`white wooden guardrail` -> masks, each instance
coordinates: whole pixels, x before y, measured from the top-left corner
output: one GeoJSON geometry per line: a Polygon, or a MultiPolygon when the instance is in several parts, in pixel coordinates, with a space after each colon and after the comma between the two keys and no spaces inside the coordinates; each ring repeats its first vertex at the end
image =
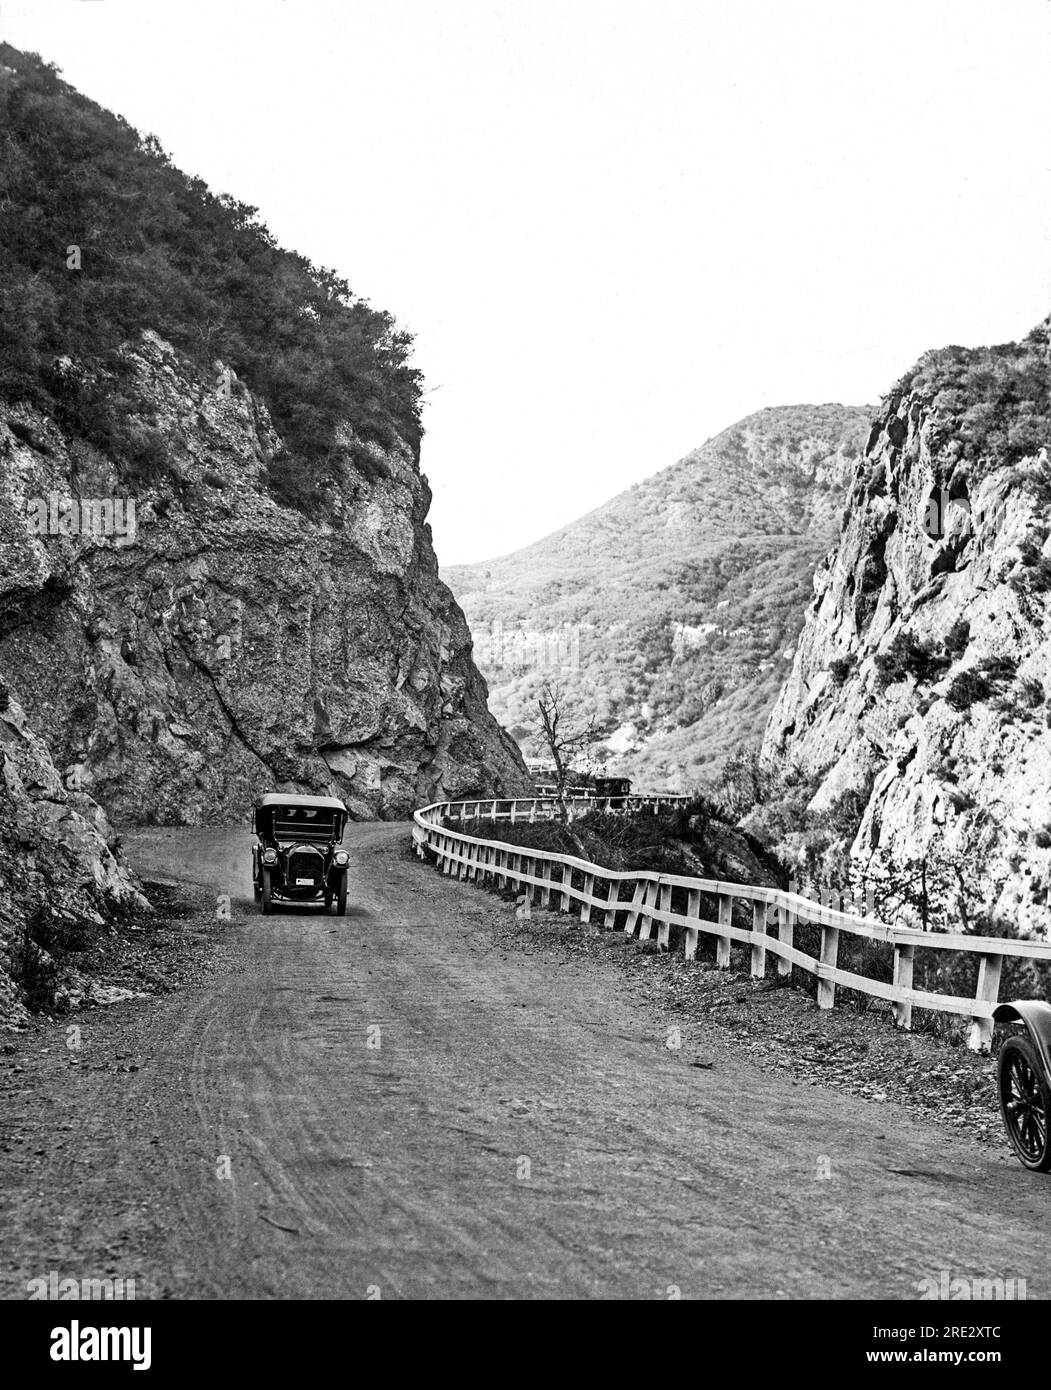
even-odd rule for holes
{"type": "MultiPolygon", "coordinates": [[[[549,821],[557,818],[558,802],[556,797],[539,795],[530,799],[494,799],[439,803],[423,811],[438,811],[439,816],[469,822],[524,822],[549,821]]],[[[684,794],[629,795],[606,797],[566,793],[565,801],[571,817],[581,816],[592,811],[619,813],[638,813],[649,810],[659,813],[661,809],[669,809],[687,804],[691,798],[684,794]]]]}
{"type": "MultiPolygon", "coordinates": [[[[558,817],[557,800],[532,799],[435,803],[414,812],[413,843],[419,857],[434,854],[438,868],[463,880],[513,888],[545,908],[556,905],[565,913],[578,902],[581,922],[590,922],[593,908],[602,911],[604,927],[614,930],[618,912],[624,916],[623,931],[648,940],[656,927],[656,942],[667,947],[672,926],[682,927],[685,958],[694,958],[700,933],[716,936],[716,965],[728,968],[732,942],[751,946],[751,977],[764,978],[767,954],[776,957],[779,976],[790,975],[794,964],[818,978],[817,1003],[820,1008],[833,1008],[837,984],[892,1002],[895,1023],[909,1029],[913,1006],[969,1017],[968,1048],[982,1053],[989,1049],[1004,957],[1026,957],[1051,961],[1051,943],[892,927],[876,919],[837,911],[783,890],[644,871],[614,871],[574,857],[502,842],[442,826],[442,820],[454,819],[481,832],[487,823],[548,821],[558,817]],[[976,995],[972,998],[918,990],[911,987],[916,948],[959,951],[979,957],[976,995]],[[837,966],[840,932],[894,945],[893,983],[874,980],[837,966]],[[797,922],[821,927],[819,956],[815,958],[794,947],[794,929],[797,922]],[[751,905],[751,928],[733,925],[734,904],[738,901],[751,905]],[[702,894],[718,897],[717,921],[701,916],[702,894]],[[685,897],[685,912],[671,910],[674,891],[685,897]]],[[[589,807],[630,812],[684,803],[685,797],[631,796],[590,800],[589,807]]]]}

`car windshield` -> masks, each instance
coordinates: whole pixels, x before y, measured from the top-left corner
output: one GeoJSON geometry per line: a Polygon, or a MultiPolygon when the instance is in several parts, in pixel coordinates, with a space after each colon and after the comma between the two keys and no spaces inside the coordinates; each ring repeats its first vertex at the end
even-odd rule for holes
{"type": "Polygon", "coordinates": [[[337,814],[330,809],[299,806],[285,806],[277,805],[267,809],[272,835],[279,840],[295,839],[327,842],[335,836],[337,814]]]}

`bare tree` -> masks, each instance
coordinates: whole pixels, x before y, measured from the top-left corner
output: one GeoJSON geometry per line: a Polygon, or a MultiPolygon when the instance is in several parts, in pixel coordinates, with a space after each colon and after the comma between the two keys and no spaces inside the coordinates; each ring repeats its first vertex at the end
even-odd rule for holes
{"type": "Polygon", "coordinates": [[[598,741],[600,735],[593,718],[584,723],[570,721],[567,714],[567,698],[564,688],[558,683],[546,681],[541,689],[538,700],[542,735],[554,763],[556,792],[561,823],[569,824],[569,813],[566,798],[566,784],[576,758],[598,741]]]}

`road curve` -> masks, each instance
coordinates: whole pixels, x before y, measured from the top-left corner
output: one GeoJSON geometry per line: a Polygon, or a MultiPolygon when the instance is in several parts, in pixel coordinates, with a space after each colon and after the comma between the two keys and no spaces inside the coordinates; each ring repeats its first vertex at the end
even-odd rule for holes
{"type": "MultiPolygon", "coordinates": [[[[681,1052],[666,1048],[666,1019],[634,996],[620,972],[532,954],[493,928],[514,909],[490,896],[442,877],[407,854],[408,825],[352,825],[352,907],[346,920],[298,909],[263,918],[250,900],[248,833],[189,830],[131,832],[127,853],[140,872],[195,879],[233,896],[232,963],[183,996],[150,1005],[139,1070],[84,1094],[83,1104],[124,1113],[119,1166],[125,1191],[140,1188],[152,1214],[157,1290],[175,1297],[606,1297],[913,1298],[926,1276],[1025,1277],[1029,1297],[1046,1297],[1051,1286],[1047,1183],[985,1148],[911,1119],[896,1108],[772,1078],[695,1028],[681,1052]]],[[[75,1210],[91,1208],[73,1166],[49,1177],[68,1186],[75,1210]]]]}

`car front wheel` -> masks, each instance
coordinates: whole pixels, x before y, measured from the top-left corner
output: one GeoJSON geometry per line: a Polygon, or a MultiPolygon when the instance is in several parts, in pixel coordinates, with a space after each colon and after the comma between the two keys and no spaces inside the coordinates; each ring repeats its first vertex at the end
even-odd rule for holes
{"type": "Polygon", "coordinates": [[[346,914],[348,885],[348,876],[345,871],[340,878],[338,890],[336,909],[337,915],[344,916],[346,914]]]}
{"type": "Polygon", "coordinates": [[[1022,1164],[1032,1171],[1045,1172],[1051,1170],[1051,1146],[1048,1123],[1051,1112],[1051,1088],[1036,1048],[1030,1038],[1020,1035],[1007,1038],[1000,1051],[998,1063],[998,1088],[1001,1112],[1010,1142],[1022,1164]]]}
{"type": "Polygon", "coordinates": [[[270,871],[264,868],[262,871],[262,879],[260,895],[261,899],[261,910],[264,915],[269,915],[271,911],[272,896],[271,891],[271,878],[270,871]]]}

